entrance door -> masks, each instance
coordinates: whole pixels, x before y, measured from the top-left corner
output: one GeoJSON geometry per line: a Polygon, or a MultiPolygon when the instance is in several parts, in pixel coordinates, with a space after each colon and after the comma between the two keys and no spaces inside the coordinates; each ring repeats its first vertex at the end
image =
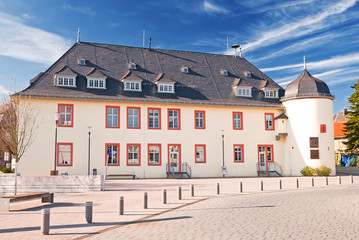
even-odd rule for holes
{"type": "Polygon", "coordinates": [[[180,172],[180,145],[169,145],[169,158],[168,160],[170,168],[171,166],[174,171],[175,172],[180,172]]]}
{"type": "Polygon", "coordinates": [[[259,146],[259,170],[262,171],[266,171],[266,150],[265,146],[259,146]]]}

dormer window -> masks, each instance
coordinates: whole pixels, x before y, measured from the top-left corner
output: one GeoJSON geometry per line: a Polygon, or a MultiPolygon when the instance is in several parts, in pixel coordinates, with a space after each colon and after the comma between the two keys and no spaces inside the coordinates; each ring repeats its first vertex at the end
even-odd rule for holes
{"type": "Polygon", "coordinates": [[[72,87],[76,87],[76,77],[74,76],[58,75],[56,75],[56,86],[72,87]]]}
{"type": "Polygon", "coordinates": [[[182,72],[188,74],[189,72],[189,68],[185,66],[184,65],[181,69],[182,72]]]}
{"type": "Polygon", "coordinates": [[[158,92],[163,93],[174,93],[174,84],[168,83],[158,83],[158,92]]]}
{"type": "Polygon", "coordinates": [[[82,58],[81,58],[79,59],[78,60],[78,64],[84,66],[86,65],[86,59],[82,58]]]}
{"type": "Polygon", "coordinates": [[[220,73],[221,71],[221,75],[226,76],[228,76],[228,70],[224,69],[221,69],[220,73]]]}
{"type": "Polygon", "coordinates": [[[95,78],[89,78],[88,76],[87,81],[87,88],[93,88],[102,89],[106,89],[106,81],[105,79],[95,78]]]}
{"type": "Polygon", "coordinates": [[[237,96],[244,97],[252,97],[252,88],[248,87],[237,87],[237,96]]]}
{"type": "Polygon", "coordinates": [[[133,62],[129,64],[129,69],[132,70],[136,70],[137,68],[137,67],[136,63],[133,63],[133,62]]]}
{"type": "Polygon", "coordinates": [[[125,86],[124,90],[129,91],[142,91],[141,84],[142,83],[138,81],[124,80],[124,88],[125,86]]]}
{"type": "Polygon", "coordinates": [[[252,73],[248,71],[246,73],[245,71],[245,76],[248,77],[252,77],[252,73]]]}
{"type": "Polygon", "coordinates": [[[263,90],[265,94],[265,98],[278,98],[278,89],[263,89],[263,90]]]}

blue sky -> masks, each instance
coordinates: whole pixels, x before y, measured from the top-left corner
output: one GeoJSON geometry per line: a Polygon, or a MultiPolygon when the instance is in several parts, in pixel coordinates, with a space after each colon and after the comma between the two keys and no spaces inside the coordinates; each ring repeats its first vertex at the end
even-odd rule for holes
{"type": "Polygon", "coordinates": [[[211,0],[146,0],[101,0],[64,0],[0,0],[0,93],[27,88],[30,79],[45,70],[75,43],[79,26],[81,41],[115,44],[143,47],[143,30],[145,30],[145,44],[147,48],[149,38],[152,37],[152,47],[169,49],[195,51],[223,54],[234,54],[231,48],[227,53],[227,37],[230,46],[236,43],[242,45],[243,56],[283,87],[299,76],[303,69],[303,56],[306,56],[308,72],[325,81],[336,98],[334,102],[334,114],[348,106],[347,99],[353,91],[350,87],[359,79],[359,4],[354,0],[319,1],[313,0],[280,1],[262,0],[233,0],[229,1],[211,0]]]}

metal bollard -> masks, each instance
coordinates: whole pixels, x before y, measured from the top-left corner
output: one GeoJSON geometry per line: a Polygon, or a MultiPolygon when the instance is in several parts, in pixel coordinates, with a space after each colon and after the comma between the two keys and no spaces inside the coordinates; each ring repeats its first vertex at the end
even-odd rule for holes
{"type": "Polygon", "coordinates": [[[297,188],[299,188],[299,179],[297,177],[296,180],[297,188]]]}
{"type": "Polygon", "coordinates": [[[123,215],[124,213],[124,197],[122,196],[120,196],[119,203],[119,215],[123,215]]]}
{"type": "Polygon", "coordinates": [[[328,177],[326,177],[326,185],[328,185],[328,177]]]}
{"type": "Polygon", "coordinates": [[[42,216],[41,227],[41,231],[43,235],[47,235],[49,234],[50,220],[50,209],[46,208],[44,209],[42,209],[42,216]]]}
{"type": "Polygon", "coordinates": [[[182,198],[182,192],[181,187],[178,187],[178,199],[181,200],[182,198]]]}
{"type": "Polygon", "coordinates": [[[341,176],[338,176],[338,183],[341,184],[341,176]]]}
{"type": "Polygon", "coordinates": [[[93,206],[93,202],[86,202],[85,207],[85,213],[86,211],[85,215],[87,223],[92,223],[92,218],[93,206]]]}
{"type": "Polygon", "coordinates": [[[261,179],[260,184],[261,191],[263,191],[263,179],[262,181],[261,179]]]}
{"type": "Polygon", "coordinates": [[[239,190],[241,194],[243,191],[243,185],[241,181],[239,184],[239,190]]]}
{"type": "Polygon", "coordinates": [[[282,181],[283,180],[279,179],[279,188],[281,191],[282,187],[282,181]]]}
{"type": "Polygon", "coordinates": [[[144,198],[143,205],[144,209],[147,209],[148,205],[148,196],[147,192],[144,192],[144,198]]]}
{"type": "Polygon", "coordinates": [[[166,204],[167,202],[167,194],[166,189],[163,189],[162,192],[163,204],[166,204]]]}
{"type": "Polygon", "coordinates": [[[217,183],[217,195],[221,194],[220,193],[220,185],[221,184],[217,183]]]}
{"type": "Polygon", "coordinates": [[[314,187],[314,178],[312,176],[312,187],[314,187]]]}
{"type": "Polygon", "coordinates": [[[353,175],[350,175],[351,182],[353,185],[353,175]]]}
{"type": "Polygon", "coordinates": [[[194,197],[194,185],[192,184],[190,185],[191,191],[191,196],[194,197]]]}

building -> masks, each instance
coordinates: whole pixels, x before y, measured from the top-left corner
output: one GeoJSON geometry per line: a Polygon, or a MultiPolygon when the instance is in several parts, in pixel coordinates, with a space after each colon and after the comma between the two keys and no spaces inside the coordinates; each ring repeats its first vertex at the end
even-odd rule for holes
{"type": "Polygon", "coordinates": [[[300,170],[307,165],[315,167],[325,165],[334,169],[333,116],[332,96],[326,84],[310,75],[305,68],[300,77],[292,82],[285,90],[242,57],[183,51],[152,49],[82,42],[77,42],[47,70],[30,81],[30,86],[20,93],[24,101],[31,101],[41,110],[43,120],[35,141],[19,162],[19,171],[24,175],[47,175],[56,167],[60,174],[87,174],[96,168],[98,174],[134,174],[140,178],[166,178],[169,172],[185,172],[193,177],[220,177],[224,173],[228,176],[254,176],[262,172],[269,175],[271,171],[287,176],[300,175],[300,170]],[[56,112],[58,121],[53,120],[56,112]]]}
{"type": "Polygon", "coordinates": [[[340,160],[340,156],[344,153],[346,149],[346,145],[343,143],[346,139],[345,129],[344,131],[345,124],[348,120],[348,111],[345,107],[343,112],[339,112],[338,114],[334,115],[333,119],[334,129],[334,137],[335,153],[338,157],[340,160]]]}

